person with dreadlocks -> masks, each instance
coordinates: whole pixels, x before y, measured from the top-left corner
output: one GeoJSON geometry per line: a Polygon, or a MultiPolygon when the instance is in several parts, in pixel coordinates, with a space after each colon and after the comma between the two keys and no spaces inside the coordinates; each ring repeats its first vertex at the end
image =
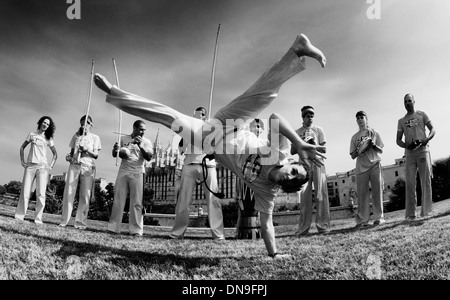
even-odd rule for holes
{"type": "Polygon", "coordinates": [[[127,113],[138,116],[150,121],[160,123],[173,131],[206,153],[215,157],[216,161],[239,177],[254,191],[256,200],[255,209],[260,212],[261,232],[269,257],[276,258],[283,258],[287,256],[278,254],[275,241],[275,231],[272,220],[272,215],[275,198],[280,188],[285,192],[290,193],[299,191],[304,183],[308,181],[308,170],[309,161],[315,164],[323,165],[320,158],[325,156],[320,152],[324,150],[324,146],[308,144],[301,139],[286,119],[277,113],[273,113],[269,119],[269,141],[261,144],[254,134],[250,135],[248,130],[244,130],[244,122],[255,118],[277,98],[277,94],[283,83],[305,69],[305,57],[311,57],[315,59],[324,67],[326,63],[326,59],[322,51],[315,47],[304,34],[300,34],[284,56],[267,70],[248,90],[217,112],[214,117],[206,122],[181,113],[161,103],[138,96],[122,90],[111,84],[102,74],[96,74],[93,79],[97,87],[107,93],[106,101],[127,113]],[[303,159],[304,164],[291,164],[288,160],[289,140],[297,150],[299,157],[303,159]]]}
{"type": "Polygon", "coordinates": [[[36,184],[36,204],[34,222],[37,224],[42,224],[42,218],[44,210],[46,197],[46,190],[49,170],[52,169],[57,159],[57,152],[54,143],[54,135],[56,127],[51,117],[47,116],[42,116],[37,123],[37,131],[30,132],[20,148],[20,154],[21,164],[25,168],[19,200],[14,219],[23,220],[26,214],[31,193],[31,189],[34,181],[36,184]],[[53,155],[51,162],[48,164],[46,152],[49,147],[53,155]],[[31,143],[27,161],[24,158],[24,149],[31,143]]]}

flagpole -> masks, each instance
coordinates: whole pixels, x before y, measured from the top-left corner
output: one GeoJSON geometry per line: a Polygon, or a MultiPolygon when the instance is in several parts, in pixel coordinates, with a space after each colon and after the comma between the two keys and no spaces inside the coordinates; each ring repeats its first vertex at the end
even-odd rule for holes
{"type": "MultiPolygon", "coordinates": [[[[121,135],[123,134],[119,134],[122,132],[122,110],[119,109],[119,121],[118,136],[117,141],[119,148],[121,145],[121,135]]],[[[115,60],[116,59],[112,58],[113,65],[115,76],[116,85],[119,89],[120,87],[120,86],[117,69],[116,65],[115,60]]],[[[116,158],[116,166],[118,166],[119,162],[119,155],[117,155],[116,158]]]]}
{"type": "Polygon", "coordinates": [[[212,100],[214,84],[215,70],[216,66],[216,62],[218,46],[219,36],[220,32],[221,24],[219,24],[217,32],[215,47],[213,60],[213,64],[211,76],[211,84],[209,100],[208,119],[210,119],[212,104],[212,100]]]}

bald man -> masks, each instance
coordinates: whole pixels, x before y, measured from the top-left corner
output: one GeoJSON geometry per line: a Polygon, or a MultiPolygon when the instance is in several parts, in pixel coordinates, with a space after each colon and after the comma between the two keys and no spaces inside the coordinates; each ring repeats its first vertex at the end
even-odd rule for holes
{"type": "Polygon", "coordinates": [[[416,177],[418,171],[421,184],[422,197],[421,198],[421,216],[425,217],[432,213],[432,189],[431,185],[432,173],[432,164],[428,142],[435,136],[436,131],[428,115],[423,111],[415,110],[415,100],[413,94],[406,94],[404,97],[404,106],[407,112],[405,116],[398,120],[397,133],[397,137],[396,141],[398,146],[405,149],[406,163],[406,173],[405,218],[408,220],[414,220],[416,216],[417,197],[416,192],[416,177]],[[427,136],[426,128],[429,131],[427,136]]]}

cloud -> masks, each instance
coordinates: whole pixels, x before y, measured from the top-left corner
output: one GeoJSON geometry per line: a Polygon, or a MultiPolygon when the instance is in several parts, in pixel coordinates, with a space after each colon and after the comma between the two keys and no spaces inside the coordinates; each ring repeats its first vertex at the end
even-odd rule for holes
{"type": "MultiPolygon", "coordinates": [[[[431,143],[433,157],[445,157],[450,146],[446,138],[450,133],[442,114],[449,106],[445,103],[450,94],[447,71],[450,65],[444,54],[450,43],[442,34],[450,25],[448,14],[450,2],[437,0],[382,1],[381,20],[369,20],[366,15],[367,2],[350,0],[338,1],[256,0],[236,1],[203,0],[125,1],[82,1],[82,20],[70,21],[66,18],[67,2],[58,0],[39,1],[35,0],[22,1],[4,0],[0,13],[0,34],[2,41],[0,52],[0,112],[4,126],[3,142],[10,145],[2,156],[1,167],[11,171],[0,176],[0,182],[6,183],[13,179],[21,180],[23,170],[18,159],[18,150],[29,131],[34,131],[38,117],[49,113],[57,124],[55,141],[59,156],[55,172],[66,172],[68,165],[64,160],[70,138],[78,127],[79,118],[84,114],[87,101],[91,61],[95,58],[95,70],[114,80],[112,58],[117,62],[121,87],[136,94],[165,103],[189,115],[194,107],[208,104],[214,46],[218,24],[222,25],[216,69],[212,113],[242,93],[277,59],[283,55],[299,33],[304,32],[323,50],[329,61],[324,70],[312,59],[307,59],[307,69],[283,86],[275,103],[263,112],[261,118],[275,111],[283,115],[297,127],[301,126],[298,111],[304,103],[312,104],[317,110],[315,122],[324,128],[328,141],[327,170],[332,173],[351,170],[355,164],[347,153],[351,135],[358,130],[353,116],[359,108],[368,111],[370,125],[379,131],[386,145],[382,158],[387,165],[404,154],[395,143],[396,122],[405,112],[401,99],[406,92],[416,93],[417,107],[429,113],[438,133],[431,143]]],[[[101,137],[103,146],[98,161],[98,175],[113,182],[118,170],[110,153],[118,126],[118,110],[106,103],[104,93],[93,87],[91,113],[95,121],[93,131],[101,137]]],[[[153,141],[159,128],[168,142],[173,132],[157,124],[149,122],[146,136],[153,141]]],[[[128,132],[135,117],[124,114],[123,130],[128,132]]]]}

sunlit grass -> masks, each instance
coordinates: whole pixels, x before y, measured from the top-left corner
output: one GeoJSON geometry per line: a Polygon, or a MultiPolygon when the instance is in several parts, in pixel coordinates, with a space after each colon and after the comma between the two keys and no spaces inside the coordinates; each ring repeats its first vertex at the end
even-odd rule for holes
{"type": "Polygon", "coordinates": [[[70,226],[64,228],[58,227],[59,216],[44,214],[44,225],[34,225],[30,213],[24,222],[13,220],[14,207],[0,205],[0,279],[121,279],[181,280],[259,280],[326,279],[450,279],[450,199],[433,204],[437,214],[431,217],[410,222],[403,221],[404,210],[386,214],[387,224],[360,230],[354,229],[354,220],[333,220],[331,233],[320,236],[313,228],[309,236],[299,238],[293,234],[297,228],[293,225],[276,227],[278,252],[292,254],[288,260],[273,260],[268,257],[262,240],[238,240],[234,238],[234,228],[226,229],[227,241],[213,241],[208,229],[188,228],[185,240],[174,240],[167,238],[170,228],[146,226],[143,238],[137,238],[125,234],[119,235],[107,233],[105,222],[89,220],[89,230],[81,231],[70,226]],[[380,260],[378,277],[368,272],[371,267],[370,256],[380,260]]]}

